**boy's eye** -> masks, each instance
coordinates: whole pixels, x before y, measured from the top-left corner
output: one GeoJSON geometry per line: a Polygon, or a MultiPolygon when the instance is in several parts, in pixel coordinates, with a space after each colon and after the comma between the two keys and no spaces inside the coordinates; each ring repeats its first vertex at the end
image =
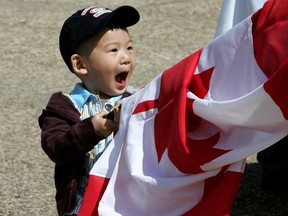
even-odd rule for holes
{"type": "Polygon", "coordinates": [[[133,50],[133,48],[134,47],[130,46],[126,49],[129,50],[133,50]]]}
{"type": "Polygon", "coordinates": [[[117,52],[117,49],[115,48],[110,50],[112,51],[110,52],[117,52]]]}

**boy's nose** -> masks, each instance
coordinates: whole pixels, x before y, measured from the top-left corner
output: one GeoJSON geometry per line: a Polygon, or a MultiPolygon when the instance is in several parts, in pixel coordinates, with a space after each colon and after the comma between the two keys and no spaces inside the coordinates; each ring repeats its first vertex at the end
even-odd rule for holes
{"type": "Polygon", "coordinates": [[[129,64],[130,62],[130,56],[125,52],[123,52],[121,58],[120,62],[122,63],[120,64],[129,64]]]}

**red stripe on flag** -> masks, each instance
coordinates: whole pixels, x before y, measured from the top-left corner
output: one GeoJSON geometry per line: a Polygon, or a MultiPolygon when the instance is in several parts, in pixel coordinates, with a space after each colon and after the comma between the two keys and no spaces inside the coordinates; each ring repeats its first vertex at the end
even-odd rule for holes
{"type": "Polygon", "coordinates": [[[188,212],[182,216],[210,216],[214,215],[229,216],[230,214],[231,208],[238,190],[243,174],[238,172],[226,171],[221,171],[217,176],[210,178],[205,181],[205,189],[203,197],[200,203],[188,212]]]}
{"type": "Polygon", "coordinates": [[[78,216],[98,216],[98,206],[110,179],[97,176],[93,175],[89,175],[89,179],[87,187],[84,196],[83,200],[82,205],[78,214],[78,216]]]}
{"type": "Polygon", "coordinates": [[[274,102],[278,105],[282,112],[284,116],[284,118],[288,120],[288,106],[287,93],[288,73],[288,57],[286,60],[276,73],[264,84],[264,88],[267,93],[271,96],[274,102]]]}
{"type": "Polygon", "coordinates": [[[252,19],[253,25],[252,27],[254,52],[257,63],[266,75],[267,77],[271,77],[273,75],[280,65],[282,65],[288,55],[288,33],[288,25],[287,0],[271,0],[266,2],[263,8],[252,15],[252,19]]]}
{"type": "Polygon", "coordinates": [[[280,108],[285,118],[288,119],[287,85],[288,81],[288,37],[288,25],[287,0],[271,0],[264,4],[264,8],[252,15],[253,28],[252,30],[253,34],[254,52],[257,63],[269,79],[264,85],[265,91],[272,97],[274,101],[280,108]]]}

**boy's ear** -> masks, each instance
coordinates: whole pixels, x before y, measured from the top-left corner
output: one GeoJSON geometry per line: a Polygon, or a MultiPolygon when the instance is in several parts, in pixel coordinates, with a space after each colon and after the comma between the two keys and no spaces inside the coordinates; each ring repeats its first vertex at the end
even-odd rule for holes
{"type": "Polygon", "coordinates": [[[74,73],[78,75],[83,75],[87,74],[87,70],[85,65],[83,61],[81,56],[78,54],[73,54],[71,57],[71,62],[74,73]]]}

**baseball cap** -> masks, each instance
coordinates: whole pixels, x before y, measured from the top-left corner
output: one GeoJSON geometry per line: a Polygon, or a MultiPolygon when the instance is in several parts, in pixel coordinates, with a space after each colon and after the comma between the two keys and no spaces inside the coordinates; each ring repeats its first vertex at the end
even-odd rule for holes
{"type": "Polygon", "coordinates": [[[131,26],[135,24],[140,20],[140,16],[137,10],[133,7],[125,5],[113,10],[107,8],[103,8],[95,6],[92,6],[78,11],[69,17],[64,23],[61,30],[59,40],[59,46],[62,57],[68,67],[72,72],[72,67],[70,59],[73,54],[74,54],[81,43],[100,32],[102,30],[107,27],[113,28],[114,27],[121,27],[123,28],[131,26]]]}

